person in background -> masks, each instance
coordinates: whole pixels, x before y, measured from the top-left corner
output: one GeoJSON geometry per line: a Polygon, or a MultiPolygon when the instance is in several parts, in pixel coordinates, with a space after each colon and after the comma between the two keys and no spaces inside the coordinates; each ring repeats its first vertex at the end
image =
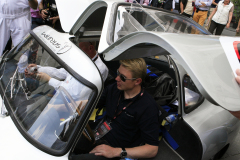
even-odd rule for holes
{"type": "Polygon", "coordinates": [[[41,3],[39,5],[39,12],[43,20],[44,24],[50,26],[60,32],[64,32],[61,25],[58,13],[56,4],[55,0],[41,0],[41,3]]]}
{"type": "Polygon", "coordinates": [[[234,6],[232,2],[229,1],[231,0],[223,0],[225,1],[220,1],[210,16],[209,15],[208,22],[212,21],[211,22],[211,24],[209,28],[209,32],[213,34],[214,30],[216,29],[215,35],[221,35],[222,32],[226,25],[226,28],[229,28],[230,26],[230,21],[231,23],[234,7],[234,6]]]}
{"type": "MultiPolygon", "coordinates": [[[[80,97],[84,99],[82,95],[81,97],[80,95],[84,87],[86,91],[86,87],[78,82],[76,79],[63,68],[58,69],[53,67],[43,66],[38,65],[34,64],[29,64],[27,68],[24,68],[25,72],[24,70],[25,75],[29,77],[37,73],[28,73],[28,68],[35,67],[36,67],[38,72],[36,76],[37,76],[38,80],[42,82],[46,82],[51,86],[55,88],[56,90],[61,86],[67,90],[74,100],[76,100],[80,97]]],[[[107,78],[108,74],[108,70],[107,66],[103,63],[96,50],[95,51],[96,44],[97,43],[93,41],[91,42],[79,42],[78,44],[80,49],[84,51],[94,62],[98,68],[102,76],[104,82],[107,78]]]]}
{"type": "Polygon", "coordinates": [[[212,0],[196,0],[195,3],[196,8],[197,8],[195,12],[194,11],[193,20],[196,22],[200,25],[203,26],[204,23],[207,17],[207,12],[208,14],[209,7],[212,3],[212,0]]]}
{"type": "Polygon", "coordinates": [[[162,8],[163,2],[163,0],[158,1],[160,0],[150,0],[149,3],[148,7],[149,6],[155,7],[159,8],[162,8]]]}
{"type": "Polygon", "coordinates": [[[0,0],[0,57],[3,53],[3,51],[11,35],[12,42],[15,47],[31,29],[30,8],[36,9],[38,5],[40,2],[40,0],[0,0]]]}
{"type": "Polygon", "coordinates": [[[164,0],[163,5],[163,9],[169,10],[172,11],[173,9],[173,1],[175,0],[164,0]]]}
{"type": "Polygon", "coordinates": [[[194,7],[195,0],[181,0],[180,3],[180,14],[181,14],[189,18],[192,16],[194,7]]]}
{"type": "Polygon", "coordinates": [[[179,13],[180,8],[179,4],[179,0],[173,0],[172,3],[172,11],[176,13],[179,13]]]}
{"type": "MultiPolygon", "coordinates": [[[[212,12],[213,12],[220,0],[213,0],[211,6],[209,16],[210,16],[212,12]]],[[[204,26],[206,27],[204,28],[208,30],[210,26],[211,22],[210,20],[208,24],[209,25],[204,26]]]]}
{"type": "MultiPolygon", "coordinates": [[[[139,59],[120,60],[120,66],[117,71],[116,83],[110,85],[105,88],[98,103],[96,108],[102,109],[100,108],[106,107],[106,114],[103,123],[100,124],[100,128],[107,127],[104,131],[96,134],[99,138],[91,148],[89,154],[80,154],[73,157],[73,159],[89,159],[100,160],[116,158],[121,159],[129,158],[133,159],[144,158],[151,158],[157,155],[158,149],[158,138],[159,134],[158,123],[158,105],[150,94],[145,91],[141,84],[146,77],[147,67],[143,58],[137,58],[139,59]]],[[[83,148],[86,148],[86,144],[84,144],[83,148]]]]}
{"type": "Polygon", "coordinates": [[[42,17],[41,16],[39,13],[39,9],[33,10],[35,9],[30,8],[31,16],[32,20],[32,24],[31,29],[32,30],[37,27],[44,24],[43,21],[42,17]]]}
{"type": "Polygon", "coordinates": [[[138,2],[138,3],[142,5],[146,5],[146,7],[149,3],[149,0],[125,0],[125,2],[134,3],[138,2]]]}
{"type": "MultiPolygon", "coordinates": [[[[190,0],[181,0],[180,3],[180,14],[181,14],[189,18],[192,16],[193,10],[194,1],[190,0]]],[[[174,28],[176,33],[179,29],[180,27],[180,31],[183,33],[187,32],[190,33],[191,31],[191,27],[188,27],[186,32],[186,30],[187,24],[183,21],[185,20],[178,20],[178,21],[175,26],[174,28]]]]}

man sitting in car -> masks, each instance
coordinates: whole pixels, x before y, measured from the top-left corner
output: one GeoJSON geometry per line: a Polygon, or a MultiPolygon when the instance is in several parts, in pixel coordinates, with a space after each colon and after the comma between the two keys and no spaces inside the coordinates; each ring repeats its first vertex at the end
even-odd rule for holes
{"type": "Polygon", "coordinates": [[[143,58],[138,58],[140,59],[121,60],[119,69],[117,71],[116,83],[113,84],[106,87],[101,97],[97,106],[100,110],[104,105],[106,108],[106,115],[103,122],[98,125],[97,132],[95,132],[95,139],[97,138],[96,144],[88,154],[75,155],[73,159],[97,159],[120,158],[149,158],[156,156],[158,149],[158,137],[159,133],[158,130],[159,126],[158,121],[158,113],[159,113],[157,105],[154,99],[144,89],[141,85],[146,75],[146,64],[143,58]]]}

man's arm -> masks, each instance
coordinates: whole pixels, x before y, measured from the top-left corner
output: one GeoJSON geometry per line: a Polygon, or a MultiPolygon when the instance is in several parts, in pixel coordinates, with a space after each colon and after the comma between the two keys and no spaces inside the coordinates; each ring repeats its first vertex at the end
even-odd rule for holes
{"type": "Polygon", "coordinates": [[[237,28],[236,29],[237,34],[239,32],[240,24],[240,19],[239,19],[237,28]]]}
{"type": "Polygon", "coordinates": [[[58,69],[53,67],[46,67],[48,66],[44,67],[46,66],[43,67],[38,65],[38,72],[43,72],[49,75],[50,77],[55,78],[59,80],[65,80],[67,76],[68,72],[63,68],[58,69]]]}
{"type": "Polygon", "coordinates": [[[41,1],[38,8],[39,8],[39,13],[42,18],[45,19],[47,18],[47,14],[46,16],[47,12],[48,11],[44,10],[43,0],[41,0],[41,1]],[[45,15],[45,13],[46,13],[46,14],[45,15]]]}
{"type": "Polygon", "coordinates": [[[184,9],[182,8],[184,8],[183,5],[182,1],[181,0],[180,5],[181,15],[184,11],[184,9]]]}
{"type": "MultiPolygon", "coordinates": [[[[155,157],[158,151],[158,146],[156,146],[145,144],[145,145],[132,148],[126,148],[127,156],[129,158],[133,158],[131,159],[138,158],[151,158],[155,157]]],[[[110,146],[106,145],[100,145],[96,147],[89,153],[93,153],[98,156],[103,156],[107,158],[121,157],[120,156],[122,149],[120,148],[114,148],[110,146]]]]}
{"type": "Polygon", "coordinates": [[[210,2],[202,2],[207,6],[211,6],[212,2],[212,0],[208,1],[210,2]]]}
{"type": "Polygon", "coordinates": [[[198,7],[202,5],[199,0],[196,0],[195,2],[195,6],[196,6],[198,7]]]}
{"type": "Polygon", "coordinates": [[[38,10],[43,9],[43,0],[41,0],[41,3],[40,1],[38,8],[40,9],[38,10]]]}
{"type": "Polygon", "coordinates": [[[228,23],[227,22],[226,28],[229,28],[230,27],[230,23],[232,19],[233,12],[229,12],[229,16],[228,23]]]}
{"type": "Polygon", "coordinates": [[[38,1],[36,0],[28,0],[28,2],[29,6],[33,9],[37,9],[38,5],[38,1]]]}
{"type": "Polygon", "coordinates": [[[59,16],[55,16],[57,17],[53,17],[49,19],[52,20],[52,24],[56,24],[55,23],[59,18],[59,16]]]}
{"type": "Polygon", "coordinates": [[[143,5],[147,5],[146,6],[149,4],[149,0],[144,0],[143,3],[143,5]]]}
{"type": "Polygon", "coordinates": [[[208,21],[210,21],[216,12],[217,10],[217,6],[212,12],[208,19],[208,21]]]}
{"type": "Polygon", "coordinates": [[[231,114],[240,120],[240,111],[229,111],[231,114]]]}
{"type": "Polygon", "coordinates": [[[214,1],[216,0],[213,0],[212,3],[213,5],[217,5],[218,4],[214,1]]]}

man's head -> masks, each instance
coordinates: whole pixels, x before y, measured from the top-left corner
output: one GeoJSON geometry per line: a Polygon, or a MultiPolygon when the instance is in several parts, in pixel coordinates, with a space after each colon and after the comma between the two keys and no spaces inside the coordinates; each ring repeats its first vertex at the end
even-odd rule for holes
{"type": "Polygon", "coordinates": [[[135,87],[139,87],[144,80],[146,76],[147,68],[144,59],[140,58],[136,59],[132,59],[124,60],[120,60],[120,66],[118,70],[118,76],[116,77],[117,85],[119,90],[129,90],[134,88],[135,87]]]}
{"type": "Polygon", "coordinates": [[[82,50],[91,58],[93,58],[96,54],[95,45],[96,47],[96,42],[92,41],[94,42],[88,41],[90,42],[79,42],[79,46],[81,50],[82,50]]]}

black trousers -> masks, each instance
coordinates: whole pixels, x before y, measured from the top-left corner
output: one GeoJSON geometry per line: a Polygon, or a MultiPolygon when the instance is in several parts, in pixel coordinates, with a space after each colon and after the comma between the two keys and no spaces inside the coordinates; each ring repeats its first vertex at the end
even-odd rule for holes
{"type": "Polygon", "coordinates": [[[71,160],[119,160],[120,158],[121,157],[115,158],[110,158],[112,159],[101,156],[95,156],[95,154],[81,154],[79,155],[72,155],[71,158],[72,156],[71,160]]]}
{"type": "Polygon", "coordinates": [[[4,50],[3,51],[4,54],[7,50],[10,51],[11,49],[12,43],[11,36],[8,41],[4,50]]]}
{"type": "MultiPolygon", "coordinates": [[[[179,30],[179,27],[180,29],[180,31],[184,33],[187,26],[188,25],[180,20],[179,19],[174,28],[175,30],[179,30]],[[181,26],[181,29],[180,27],[181,26]]],[[[192,16],[190,15],[189,15],[183,12],[182,15],[183,15],[189,18],[192,16]]],[[[189,34],[191,32],[191,28],[188,28],[187,31],[189,34]]]]}
{"type": "Polygon", "coordinates": [[[211,20],[211,24],[208,31],[213,34],[214,30],[216,29],[215,35],[221,35],[223,30],[224,29],[226,25],[221,24],[214,22],[216,21],[211,20]]]}
{"type": "Polygon", "coordinates": [[[81,136],[79,143],[77,144],[75,150],[75,154],[74,152],[71,156],[71,160],[117,160],[121,159],[119,157],[115,158],[108,158],[101,156],[95,156],[95,154],[89,154],[90,151],[97,146],[103,144],[109,145],[110,146],[108,142],[105,140],[103,138],[95,142],[95,144],[92,144],[88,142],[84,136],[81,136]]]}

